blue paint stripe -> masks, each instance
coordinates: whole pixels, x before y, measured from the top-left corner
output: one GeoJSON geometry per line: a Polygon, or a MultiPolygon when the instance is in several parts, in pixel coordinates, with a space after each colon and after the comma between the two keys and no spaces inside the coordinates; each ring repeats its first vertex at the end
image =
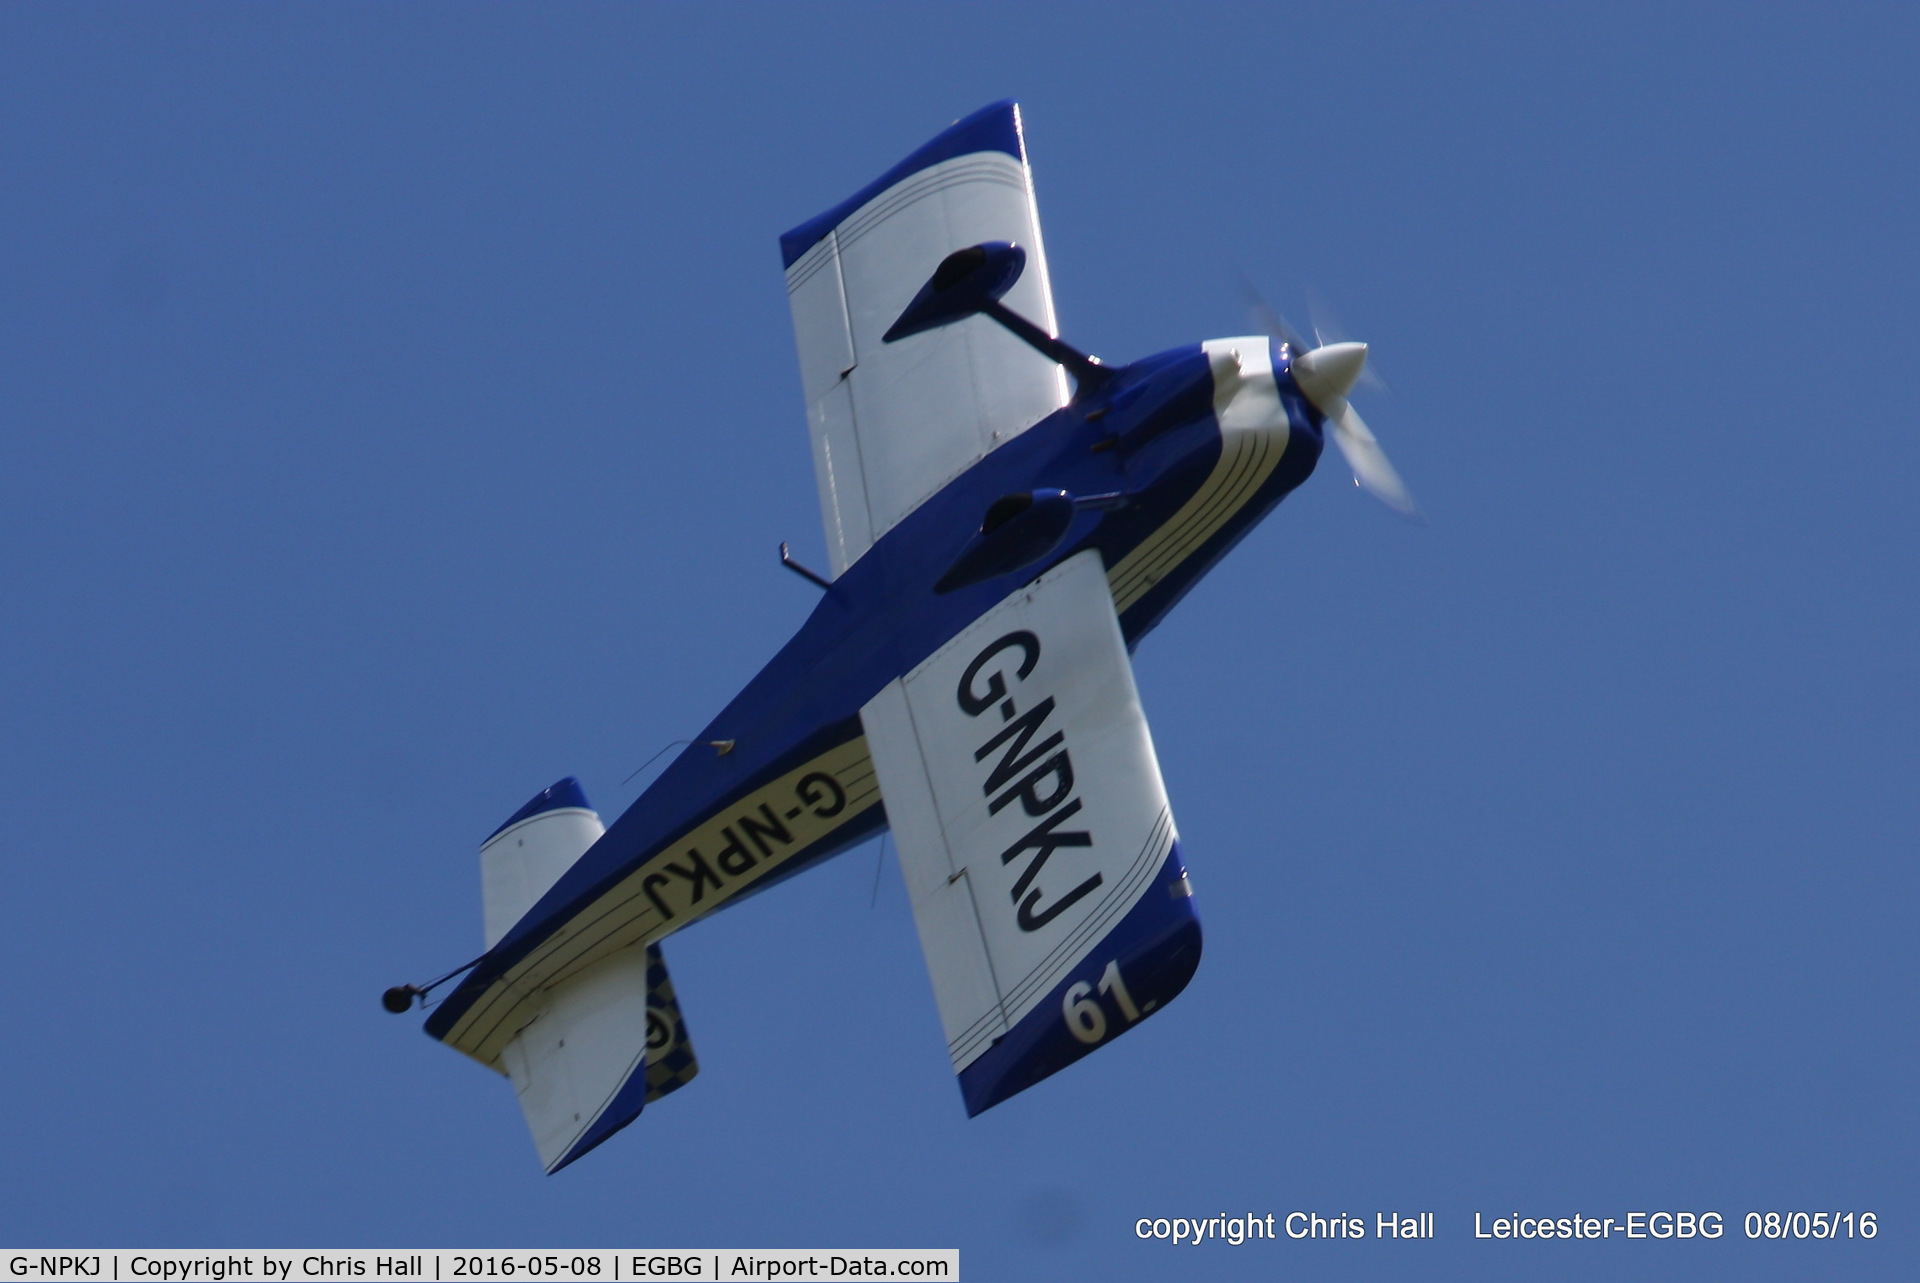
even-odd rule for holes
{"type": "Polygon", "coordinates": [[[486,840],[490,841],[501,832],[523,821],[552,810],[571,808],[592,810],[578,778],[568,776],[537,794],[490,834],[486,840]]]}
{"type": "Polygon", "coordinates": [[[1017,103],[1005,99],[963,118],[854,195],[825,212],[783,234],[780,239],[784,268],[788,268],[850,215],[889,188],[919,172],[956,157],[987,151],[1001,151],[1025,163],[1017,103]]]}

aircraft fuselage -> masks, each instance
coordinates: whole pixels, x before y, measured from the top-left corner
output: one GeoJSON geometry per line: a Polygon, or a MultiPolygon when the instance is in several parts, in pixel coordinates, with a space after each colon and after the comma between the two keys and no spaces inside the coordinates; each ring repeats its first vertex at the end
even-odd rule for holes
{"type": "Polygon", "coordinates": [[[888,682],[909,672],[1010,592],[1087,548],[1100,551],[1128,649],[1133,648],[1225,553],[1312,471],[1321,454],[1323,418],[1287,373],[1290,351],[1263,338],[1193,345],[1134,362],[985,456],[914,509],[832,583],[800,630],[434,1011],[428,1031],[487,1062],[516,1030],[517,998],[631,944],[654,940],[874,836],[886,823],[859,712],[888,682]],[[1020,569],[940,594],[934,588],[980,532],[983,515],[1002,495],[1043,489],[1120,497],[1111,507],[1082,509],[1051,552],[1020,569]],[[1228,404],[1240,356],[1261,378],[1272,413],[1246,427],[1228,404]]]}

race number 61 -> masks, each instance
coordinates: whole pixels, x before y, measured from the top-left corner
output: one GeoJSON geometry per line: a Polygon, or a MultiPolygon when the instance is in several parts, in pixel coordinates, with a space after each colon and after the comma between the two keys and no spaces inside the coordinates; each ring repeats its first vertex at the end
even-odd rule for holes
{"type": "MultiPolygon", "coordinates": [[[[1088,1045],[1098,1044],[1107,1034],[1107,1018],[1102,1006],[1091,997],[1096,986],[1083,981],[1069,987],[1063,997],[1062,1011],[1067,1027],[1076,1039],[1088,1045]]],[[[1110,995],[1129,1024],[1137,1021],[1142,1015],[1126,988],[1116,960],[1110,960],[1097,983],[1100,995],[1110,995]]]]}

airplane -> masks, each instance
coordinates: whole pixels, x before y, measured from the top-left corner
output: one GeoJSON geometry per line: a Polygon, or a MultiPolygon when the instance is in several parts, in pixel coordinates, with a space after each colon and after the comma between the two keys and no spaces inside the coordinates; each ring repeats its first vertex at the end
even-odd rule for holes
{"type": "Polygon", "coordinates": [[[510,1078],[548,1174],[579,1159],[699,1072],[660,946],[674,932],[890,830],[966,1112],[973,1117],[1097,1050],[1172,1002],[1197,970],[1202,938],[1192,885],[1131,670],[1130,652],[1211,568],[1314,469],[1330,434],[1362,487],[1409,516],[1419,510],[1348,398],[1368,359],[1364,343],[1307,344],[1269,309],[1263,334],[1204,342],[1109,365],[1059,338],[1019,110],[1006,100],[961,119],[859,192],[780,237],[831,571],[822,576],[780,556],[824,591],[801,629],[609,827],[571,776],[536,794],[481,846],[485,954],[428,985],[395,985],[382,1002],[399,1014],[461,975],[425,1021],[426,1033],[510,1078]]]}

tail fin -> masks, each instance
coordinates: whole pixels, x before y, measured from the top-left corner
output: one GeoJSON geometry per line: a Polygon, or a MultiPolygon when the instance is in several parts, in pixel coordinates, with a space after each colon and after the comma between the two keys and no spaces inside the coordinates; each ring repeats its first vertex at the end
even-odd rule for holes
{"type": "MultiPolygon", "coordinates": [[[[498,1065],[512,1080],[542,1162],[550,1174],[571,1163],[637,1118],[646,1103],[675,1091],[697,1075],[698,1066],[659,946],[628,948],[544,992],[537,1016],[503,1049],[498,1065]]],[[[481,852],[484,909],[489,948],[504,935],[605,831],[576,780],[568,777],[536,796],[488,839],[481,852]]]]}
{"type": "Polygon", "coordinates": [[[648,964],[647,985],[647,1042],[648,1058],[646,1103],[651,1103],[679,1089],[697,1077],[699,1068],[659,945],[648,945],[646,952],[648,964]]]}

